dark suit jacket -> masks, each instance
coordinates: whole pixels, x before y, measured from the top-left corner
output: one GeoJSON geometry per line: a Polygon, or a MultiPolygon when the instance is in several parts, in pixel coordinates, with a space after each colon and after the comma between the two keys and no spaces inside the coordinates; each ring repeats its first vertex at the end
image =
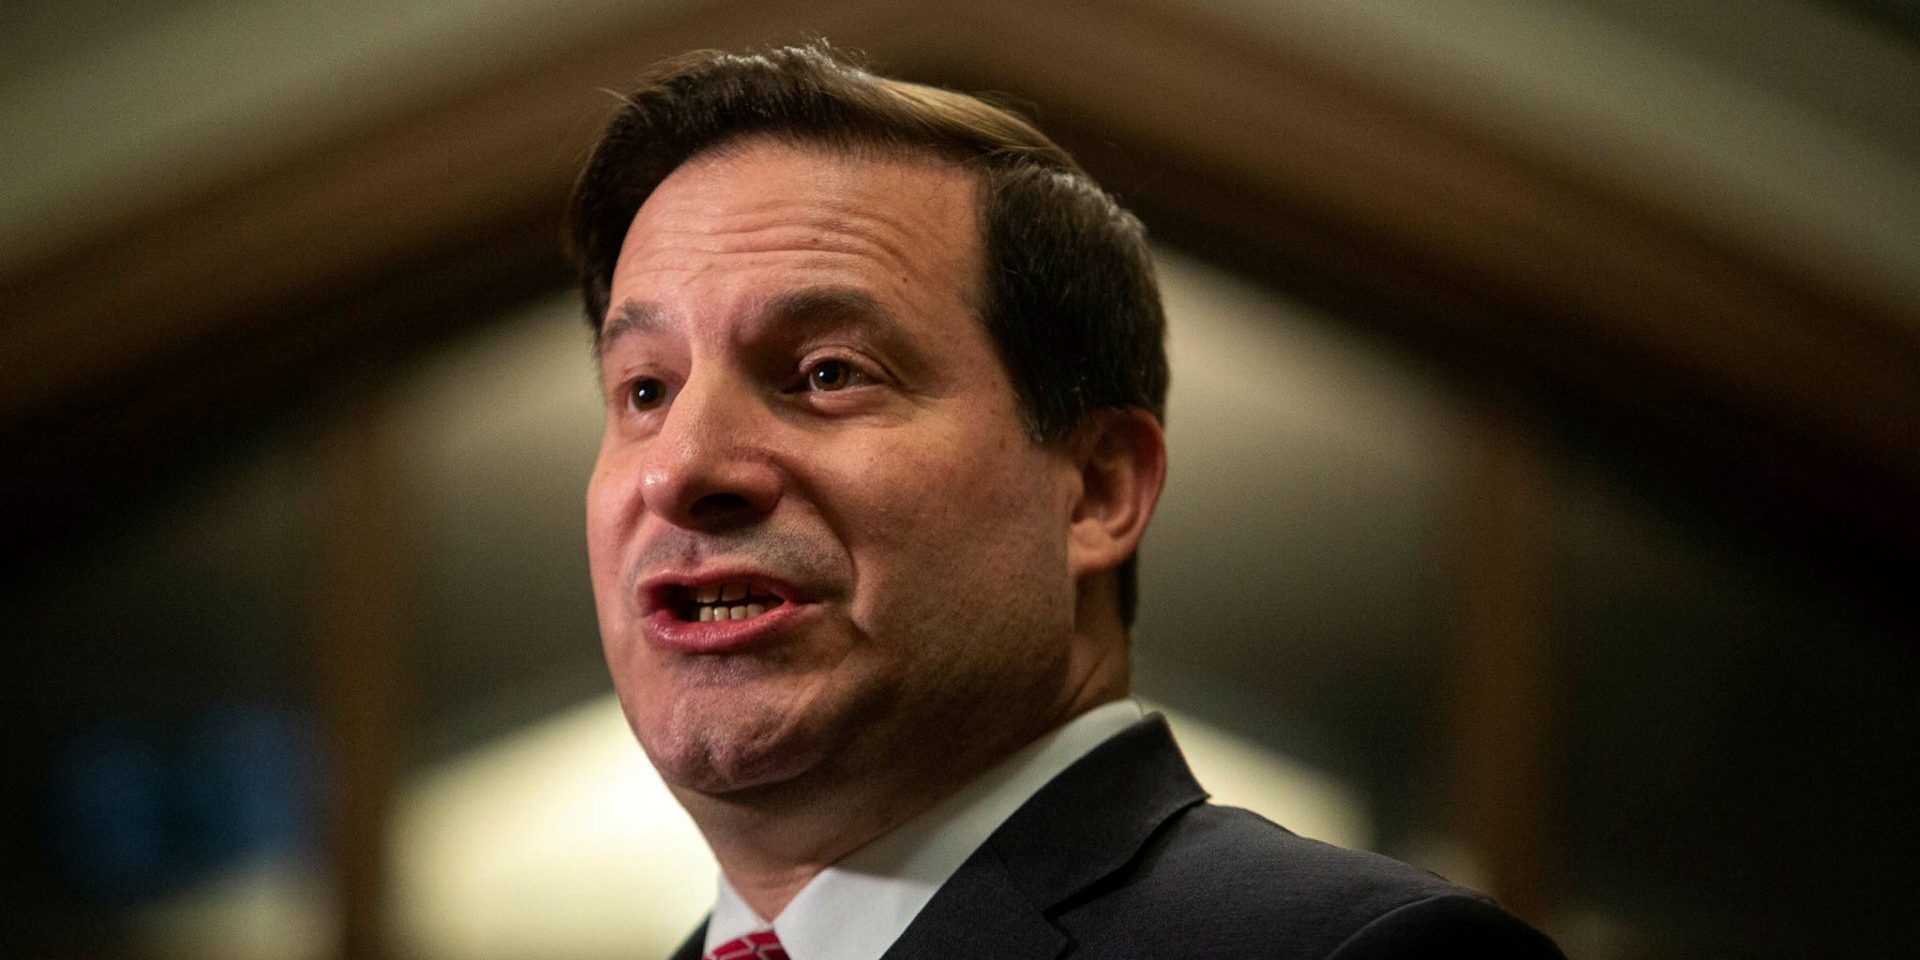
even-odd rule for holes
{"type": "MultiPolygon", "coordinates": [[[[1154,715],[1109,740],[1058,776],[1008,819],[939,891],[891,948],[883,960],[1036,960],[1112,958],[1399,958],[1436,956],[1560,958],[1552,942],[1481,896],[1419,869],[1376,855],[1345,850],[1300,837],[1244,809],[1208,805],[1161,717],[1154,715]]],[[[704,926],[674,956],[674,960],[699,960],[704,926]]]]}

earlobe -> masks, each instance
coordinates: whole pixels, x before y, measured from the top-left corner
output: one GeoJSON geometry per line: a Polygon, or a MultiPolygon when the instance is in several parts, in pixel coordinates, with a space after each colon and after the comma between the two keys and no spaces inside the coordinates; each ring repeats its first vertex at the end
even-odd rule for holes
{"type": "Polygon", "coordinates": [[[1116,568],[1134,553],[1150,519],[1164,483],[1166,468],[1164,435],[1158,420],[1140,408],[1097,411],[1077,431],[1071,445],[1080,474],[1079,492],[1073,506],[1069,536],[1069,565],[1078,579],[1116,568]]]}

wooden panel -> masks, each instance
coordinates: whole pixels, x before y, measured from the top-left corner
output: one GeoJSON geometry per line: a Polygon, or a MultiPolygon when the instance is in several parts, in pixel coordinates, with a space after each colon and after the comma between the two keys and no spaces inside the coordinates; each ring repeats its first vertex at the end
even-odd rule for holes
{"type": "Polygon", "coordinates": [[[319,445],[322,502],[314,561],[312,617],[318,639],[315,700],[322,720],[328,775],[324,799],[340,958],[344,960],[377,960],[389,954],[390,823],[397,781],[409,738],[401,723],[402,597],[407,594],[395,512],[397,485],[384,432],[371,398],[363,398],[336,418],[319,445]]]}
{"type": "Polygon", "coordinates": [[[1552,494],[1537,427],[1512,414],[1512,404],[1482,403],[1472,406],[1458,538],[1461,545],[1449,652],[1448,725],[1450,787],[1453,819],[1484,869],[1492,894],[1518,915],[1540,926],[1551,922],[1562,876],[1559,791],[1564,776],[1553,760],[1564,755],[1559,714],[1561,695],[1549,635],[1552,494]]]}

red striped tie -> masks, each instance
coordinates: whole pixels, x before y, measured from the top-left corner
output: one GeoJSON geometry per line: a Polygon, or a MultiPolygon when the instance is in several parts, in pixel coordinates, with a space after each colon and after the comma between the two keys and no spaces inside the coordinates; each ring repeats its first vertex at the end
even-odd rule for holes
{"type": "Polygon", "coordinates": [[[704,960],[789,960],[789,956],[772,930],[754,933],[723,943],[707,954],[704,960]]]}

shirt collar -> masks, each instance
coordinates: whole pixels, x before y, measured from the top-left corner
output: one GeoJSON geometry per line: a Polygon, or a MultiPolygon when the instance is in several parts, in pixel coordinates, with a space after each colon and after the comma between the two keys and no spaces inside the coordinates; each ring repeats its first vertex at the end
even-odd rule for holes
{"type": "Polygon", "coordinates": [[[1110,737],[1140,720],[1144,712],[1137,702],[1127,698],[1092,709],[1026,746],[939,804],[815,875],[771,924],[759,917],[721,876],[703,950],[707,951],[747,933],[772,928],[794,960],[878,960],[953,873],[1005,820],[1052,779],[1110,737]]]}

